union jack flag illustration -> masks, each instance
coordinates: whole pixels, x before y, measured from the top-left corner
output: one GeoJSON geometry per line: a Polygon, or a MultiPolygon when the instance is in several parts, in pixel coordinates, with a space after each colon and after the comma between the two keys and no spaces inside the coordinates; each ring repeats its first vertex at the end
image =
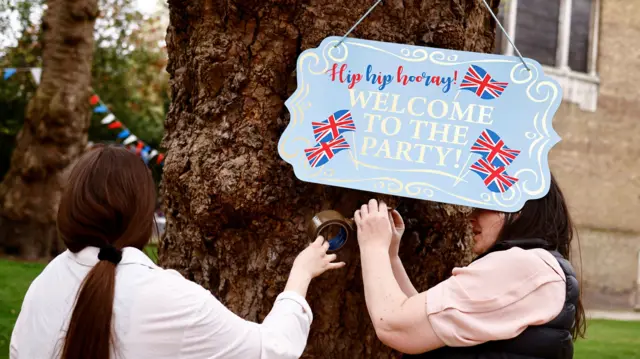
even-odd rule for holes
{"type": "Polygon", "coordinates": [[[308,160],[311,167],[319,167],[323,165],[333,158],[338,152],[345,150],[350,149],[350,147],[343,136],[341,135],[335,139],[327,142],[322,142],[311,148],[305,149],[305,154],[308,160]]]}
{"type": "Polygon", "coordinates": [[[493,192],[504,193],[519,180],[517,178],[510,176],[506,173],[505,167],[493,167],[490,163],[483,159],[480,159],[472,165],[470,169],[481,177],[486,187],[493,192]]]}
{"type": "Polygon", "coordinates": [[[354,122],[351,115],[350,111],[346,110],[339,110],[328,117],[327,119],[320,122],[312,122],[313,131],[316,142],[320,143],[330,141],[338,137],[342,133],[350,131],[355,131],[356,129],[354,122]]]}
{"type": "Polygon", "coordinates": [[[471,148],[471,152],[474,153],[481,154],[488,162],[497,167],[503,166],[507,166],[512,163],[519,154],[520,150],[511,149],[507,147],[502,139],[494,132],[486,128],[480,135],[471,148]]]}
{"type": "Polygon", "coordinates": [[[506,88],[508,84],[507,82],[499,82],[494,80],[485,70],[480,67],[475,65],[471,65],[466,73],[460,86],[460,90],[465,90],[473,92],[479,97],[483,99],[494,99],[500,97],[503,92],[506,88]]]}

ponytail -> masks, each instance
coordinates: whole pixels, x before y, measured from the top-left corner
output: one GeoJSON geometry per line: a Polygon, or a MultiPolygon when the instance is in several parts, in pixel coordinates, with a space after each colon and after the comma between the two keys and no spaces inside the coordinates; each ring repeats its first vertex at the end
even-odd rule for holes
{"type": "Polygon", "coordinates": [[[110,359],[110,346],[114,341],[112,324],[115,284],[116,264],[106,260],[101,260],[93,267],[85,278],[78,293],[76,302],[65,339],[63,353],[60,359],[81,359],[86,358],[90,355],[92,359],[110,359]]]}

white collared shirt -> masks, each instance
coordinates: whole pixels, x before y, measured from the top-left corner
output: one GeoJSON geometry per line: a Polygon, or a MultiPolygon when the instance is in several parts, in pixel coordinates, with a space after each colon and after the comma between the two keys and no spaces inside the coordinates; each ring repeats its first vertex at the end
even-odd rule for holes
{"type": "MultiPolygon", "coordinates": [[[[124,248],[122,261],[117,267],[116,275],[113,324],[115,329],[117,353],[112,354],[112,358],[125,359],[174,359],[219,358],[234,359],[299,358],[305,348],[313,316],[310,308],[304,297],[292,292],[283,292],[276,299],[271,311],[261,324],[244,320],[227,309],[208,291],[197,284],[185,279],[176,271],[163,269],[157,266],[142,252],[134,248],[124,248]]],[[[75,254],[67,251],[56,257],[32,283],[26,295],[11,338],[10,359],[46,359],[59,358],[79,286],[90,269],[97,263],[98,248],[89,247],[75,254]]]]}

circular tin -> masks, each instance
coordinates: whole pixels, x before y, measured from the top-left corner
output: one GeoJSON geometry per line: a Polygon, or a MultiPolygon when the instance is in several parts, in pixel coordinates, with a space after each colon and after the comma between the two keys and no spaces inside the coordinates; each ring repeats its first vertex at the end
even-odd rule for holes
{"type": "Polygon", "coordinates": [[[308,227],[308,234],[312,241],[320,235],[322,235],[329,243],[329,247],[328,252],[334,252],[339,250],[344,247],[349,238],[355,236],[355,228],[353,220],[346,218],[336,211],[332,210],[327,210],[317,213],[311,220],[308,227]],[[328,232],[328,235],[323,234],[323,232],[328,232]]]}

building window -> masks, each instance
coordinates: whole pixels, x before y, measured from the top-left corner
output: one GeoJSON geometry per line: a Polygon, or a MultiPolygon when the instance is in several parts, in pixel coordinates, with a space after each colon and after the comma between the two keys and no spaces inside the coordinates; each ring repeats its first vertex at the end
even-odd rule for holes
{"type": "Polygon", "coordinates": [[[592,0],[572,0],[572,11],[570,33],[569,67],[573,70],[585,73],[589,72],[588,66],[590,33],[592,16],[591,12],[593,7],[592,0]]]}
{"type": "Polygon", "coordinates": [[[558,1],[537,0],[519,1],[517,7],[516,37],[514,41],[521,53],[525,53],[532,54],[538,62],[545,65],[552,66],[556,66],[556,58],[558,41],[560,5],[558,1]]]}
{"type": "MultiPolygon", "coordinates": [[[[600,0],[502,0],[499,9],[498,18],[524,57],[535,59],[544,67],[545,73],[555,78],[563,88],[564,100],[578,104],[584,110],[595,111],[597,104],[597,96],[599,81],[597,74],[597,56],[600,0]]],[[[496,46],[493,53],[514,56],[515,52],[502,32],[496,28],[496,46]]]]}

